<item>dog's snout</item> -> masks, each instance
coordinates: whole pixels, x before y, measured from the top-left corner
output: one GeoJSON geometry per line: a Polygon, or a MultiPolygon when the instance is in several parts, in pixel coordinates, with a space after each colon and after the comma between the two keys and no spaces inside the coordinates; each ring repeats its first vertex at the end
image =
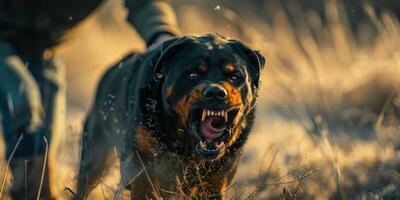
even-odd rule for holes
{"type": "Polygon", "coordinates": [[[203,90],[203,95],[204,99],[208,101],[221,100],[225,100],[227,96],[227,92],[224,87],[221,86],[216,84],[212,84],[208,86],[203,90]]]}

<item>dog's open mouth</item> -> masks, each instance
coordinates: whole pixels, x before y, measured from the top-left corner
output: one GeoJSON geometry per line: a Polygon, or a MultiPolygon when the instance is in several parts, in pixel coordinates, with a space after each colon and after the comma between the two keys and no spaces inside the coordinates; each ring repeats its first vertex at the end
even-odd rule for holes
{"type": "Polygon", "coordinates": [[[216,157],[225,150],[225,146],[230,137],[234,122],[239,110],[239,107],[233,107],[233,108],[217,110],[213,110],[197,108],[192,109],[191,114],[188,121],[189,132],[200,140],[196,146],[196,152],[202,157],[211,159],[216,157]]]}

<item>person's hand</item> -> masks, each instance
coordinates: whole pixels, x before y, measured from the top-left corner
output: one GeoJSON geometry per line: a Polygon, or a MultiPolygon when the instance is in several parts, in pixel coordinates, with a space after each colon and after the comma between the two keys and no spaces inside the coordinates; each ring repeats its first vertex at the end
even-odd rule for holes
{"type": "Polygon", "coordinates": [[[161,45],[166,41],[174,38],[174,36],[170,34],[166,33],[161,33],[163,34],[160,34],[156,37],[154,41],[148,48],[148,50],[151,50],[156,48],[161,45]]]}

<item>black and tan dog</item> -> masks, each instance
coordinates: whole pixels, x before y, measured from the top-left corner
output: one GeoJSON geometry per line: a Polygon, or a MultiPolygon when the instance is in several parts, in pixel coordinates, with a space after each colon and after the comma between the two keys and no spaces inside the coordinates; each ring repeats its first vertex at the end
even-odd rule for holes
{"type": "Polygon", "coordinates": [[[187,36],[168,41],[158,48],[144,54],[130,55],[107,72],[100,82],[93,108],[87,119],[82,140],[82,154],[78,180],[78,192],[81,197],[88,193],[101,179],[105,174],[115,152],[121,161],[121,174],[123,186],[132,190],[132,199],[181,198],[222,199],[224,190],[232,179],[238,164],[242,149],[253,123],[260,71],[264,64],[263,56],[236,40],[230,40],[214,34],[187,36]]]}

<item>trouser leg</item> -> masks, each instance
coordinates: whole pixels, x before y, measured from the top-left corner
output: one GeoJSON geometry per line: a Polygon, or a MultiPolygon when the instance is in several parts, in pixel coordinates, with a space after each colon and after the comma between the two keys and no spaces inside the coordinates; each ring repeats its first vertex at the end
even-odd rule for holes
{"type": "Polygon", "coordinates": [[[65,67],[63,61],[57,58],[49,58],[40,63],[42,67],[29,66],[30,70],[38,84],[42,99],[42,104],[45,114],[42,131],[49,142],[50,143],[47,163],[48,183],[43,191],[47,190],[50,191],[52,196],[56,196],[60,186],[57,182],[56,176],[58,168],[57,165],[58,152],[60,143],[65,136],[65,124],[66,98],[65,75],[65,67]]]}
{"type": "MultiPolygon", "coordinates": [[[[9,192],[11,197],[16,200],[23,199],[36,199],[37,197],[40,186],[42,183],[42,187],[40,190],[40,199],[56,199],[54,192],[49,188],[52,184],[51,179],[51,174],[47,168],[43,173],[44,164],[46,157],[38,155],[40,156],[33,156],[28,159],[20,159],[22,158],[13,159],[10,164],[10,167],[13,171],[13,181],[12,186],[9,192]]],[[[48,168],[48,164],[46,167],[48,168]]]]}
{"type": "Polygon", "coordinates": [[[20,199],[18,195],[25,194],[25,185],[29,186],[28,196],[36,196],[42,175],[44,176],[43,186],[41,192],[42,199],[51,199],[57,195],[54,181],[56,172],[55,161],[60,138],[64,133],[65,98],[64,75],[63,66],[53,60],[44,61],[40,59],[37,61],[27,62],[18,57],[6,43],[0,41],[0,109],[2,117],[1,121],[3,129],[6,146],[7,158],[12,160],[10,166],[14,176],[13,183],[10,190],[10,195],[16,199],[20,199]],[[46,147],[44,136],[50,143],[46,168],[44,175],[41,170],[45,159],[46,147]],[[12,151],[17,146],[13,159],[10,158],[12,151]],[[17,147],[18,139],[22,134],[23,138],[17,147]],[[26,170],[26,165],[30,168],[26,170]],[[24,162],[28,159],[28,163],[24,162]]]}

